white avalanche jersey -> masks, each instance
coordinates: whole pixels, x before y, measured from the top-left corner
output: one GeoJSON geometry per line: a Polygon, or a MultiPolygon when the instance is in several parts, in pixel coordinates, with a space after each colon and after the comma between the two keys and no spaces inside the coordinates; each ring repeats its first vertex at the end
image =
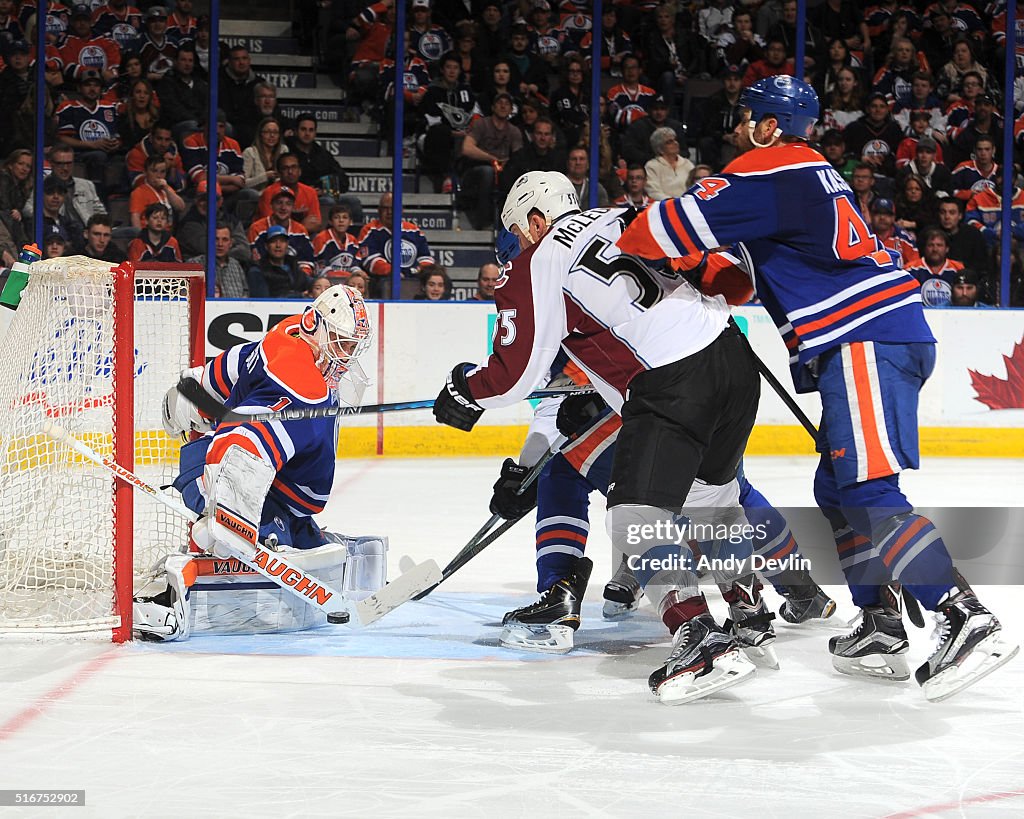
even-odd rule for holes
{"type": "Polygon", "coordinates": [[[707,348],[724,330],[731,312],[723,297],[705,297],[680,277],[651,270],[637,258],[623,254],[615,243],[636,211],[626,208],[592,210],[559,218],[541,240],[506,265],[496,286],[495,299],[498,313],[491,357],[467,377],[474,400],[486,410],[522,401],[545,376],[561,347],[583,369],[613,410],[620,410],[632,377],[643,371],[672,363],[707,348]]]}

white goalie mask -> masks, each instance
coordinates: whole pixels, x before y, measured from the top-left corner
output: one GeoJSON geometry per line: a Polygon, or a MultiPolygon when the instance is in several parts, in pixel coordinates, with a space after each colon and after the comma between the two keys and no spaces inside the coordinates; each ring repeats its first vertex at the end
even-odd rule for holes
{"type": "Polygon", "coordinates": [[[317,365],[330,389],[336,389],[341,378],[349,368],[369,347],[372,336],[372,328],[363,298],[359,291],[345,285],[335,285],[324,291],[304,310],[300,324],[301,330],[313,344],[317,365]]]}
{"type": "Polygon", "coordinates": [[[509,230],[516,224],[524,235],[529,235],[529,213],[535,209],[541,213],[548,225],[564,214],[581,211],[576,191],[570,180],[560,172],[531,171],[519,177],[513,185],[505,201],[501,214],[502,225],[509,230]]]}

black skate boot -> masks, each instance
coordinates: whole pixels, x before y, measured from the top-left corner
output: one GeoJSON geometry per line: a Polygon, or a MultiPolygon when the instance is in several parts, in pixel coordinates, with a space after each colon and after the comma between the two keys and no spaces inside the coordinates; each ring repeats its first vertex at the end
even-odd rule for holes
{"type": "Polygon", "coordinates": [[[640,584],[627,563],[627,557],[623,555],[619,566],[612,579],[605,585],[603,594],[604,602],[602,615],[606,619],[616,619],[627,615],[638,609],[643,593],[640,584]]]}
{"type": "Polygon", "coordinates": [[[675,632],[672,649],[663,666],[654,671],[649,678],[649,686],[663,704],[678,705],[695,700],[744,681],[756,672],[756,666],[746,658],[733,637],[719,626],[707,611],[704,604],[705,612],[684,622],[675,632]]]}
{"type": "Polygon", "coordinates": [[[779,668],[777,656],[772,645],[777,637],[771,622],[776,616],[768,608],[761,595],[762,585],[756,575],[750,574],[733,582],[730,586],[722,588],[723,596],[729,605],[730,619],[722,626],[726,631],[730,631],[747,657],[757,666],[775,669],[779,668]]]}
{"type": "Polygon", "coordinates": [[[582,602],[593,566],[589,558],[584,557],[577,560],[573,574],[554,583],[536,603],[507,613],[502,620],[503,628],[498,642],[504,647],[548,653],[568,653],[574,646],[574,632],[580,627],[580,614],[582,602]]]}
{"type": "Polygon", "coordinates": [[[960,575],[956,573],[958,588],[951,591],[940,604],[936,614],[936,628],[934,634],[938,639],[938,646],[927,662],[917,669],[915,677],[929,701],[940,701],[950,697],[981,679],[1014,657],[1020,648],[1005,638],[1000,624],[996,617],[984,607],[960,575]]]}
{"type": "Polygon", "coordinates": [[[851,634],[829,638],[829,647],[834,668],[843,674],[901,681],[909,679],[910,674],[906,656],[909,644],[902,621],[901,592],[898,584],[882,587],[880,604],[862,609],[860,623],[851,634]]]}
{"type": "Polygon", "coordinates": [[[818,619],[824,620],[832,616],[837,608],[835,602],[815,583],[808,577],[808,583],[799,585],[795,584],[775,586],[776,591],[786,599],[779,610],[779,615],[789,624],[799,624],[818,619]]]}

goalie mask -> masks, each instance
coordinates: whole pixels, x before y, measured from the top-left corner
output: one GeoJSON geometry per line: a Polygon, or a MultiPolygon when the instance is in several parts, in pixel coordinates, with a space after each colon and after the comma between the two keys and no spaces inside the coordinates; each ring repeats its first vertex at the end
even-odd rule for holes
{"type": "Polygon", "coordinates": [[[372,329],[364,301],[358,290],[344,285],[335,285],[324,291],[304,310],[299,327],[313,347],[317,365],[330,389],[336,389],[341,378],[348,370],[351,364],[368,349],[372,336],[372,329]]]}

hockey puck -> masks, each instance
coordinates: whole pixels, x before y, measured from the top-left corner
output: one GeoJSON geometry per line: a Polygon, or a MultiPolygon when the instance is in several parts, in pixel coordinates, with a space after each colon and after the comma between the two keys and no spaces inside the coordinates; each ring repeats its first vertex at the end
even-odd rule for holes
{"type": "Polygon", "coordinates": [[[346,612],[340,611],[327,614],[327,622],[331,624],[347,624],[350,620],[350,615],[346,612]]]}

